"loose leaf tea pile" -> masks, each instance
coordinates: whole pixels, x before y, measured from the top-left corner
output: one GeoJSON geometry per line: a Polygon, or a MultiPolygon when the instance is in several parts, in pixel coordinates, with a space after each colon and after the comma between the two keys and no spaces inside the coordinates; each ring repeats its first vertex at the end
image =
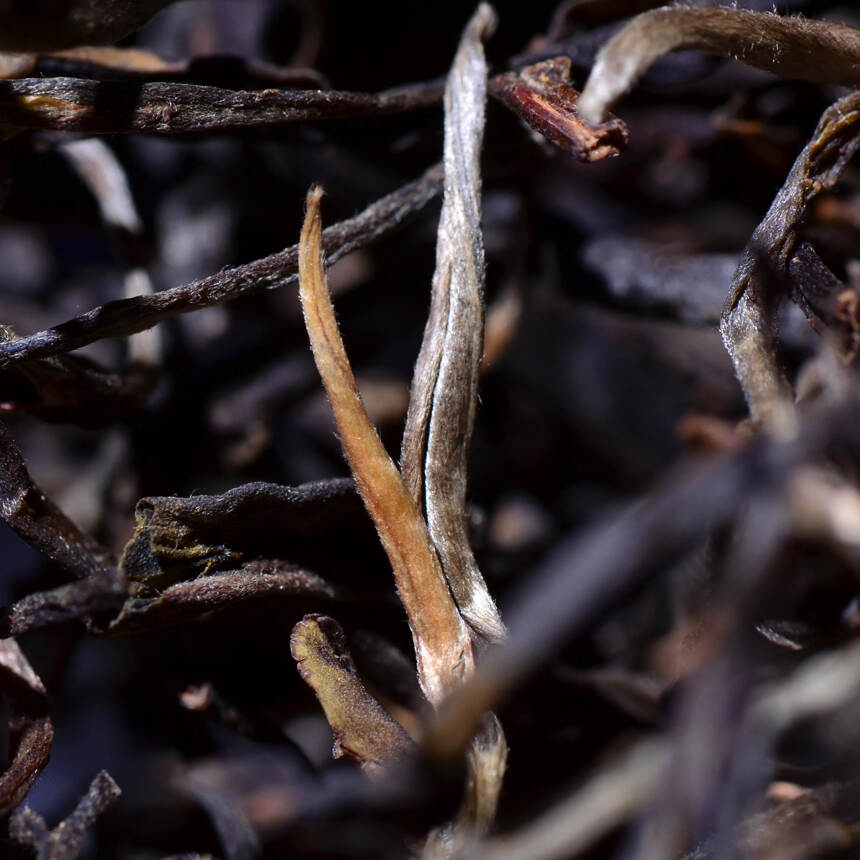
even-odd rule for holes
{"type": "Polygon", "coordinates": [[[0,3],[0,628],[0,856],[14,860],[381,858],[548,860],[559,858],[810,860],[860,855],[860,172],[860,15],[829,0],[685,2],[583,0],[418,7],[274,0],[67,0],[0,3]]]}

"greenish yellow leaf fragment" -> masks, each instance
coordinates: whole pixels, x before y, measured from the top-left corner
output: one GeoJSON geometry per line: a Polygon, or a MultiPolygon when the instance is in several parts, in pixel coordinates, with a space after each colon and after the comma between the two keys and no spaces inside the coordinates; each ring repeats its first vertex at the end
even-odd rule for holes
{"type": "Polygon", "coordinates": [[[379,704],[368,692],[358,676],[341,627],[333,618],[317,614],[308,614],[294,627],[291,638],[291,651],[302,677],[314,691],[321,704],[334,736],[333,754],[336,759],[345,754],[369,770],[390,765],[415,752],[415,745],[406,732],[379,704]]]}

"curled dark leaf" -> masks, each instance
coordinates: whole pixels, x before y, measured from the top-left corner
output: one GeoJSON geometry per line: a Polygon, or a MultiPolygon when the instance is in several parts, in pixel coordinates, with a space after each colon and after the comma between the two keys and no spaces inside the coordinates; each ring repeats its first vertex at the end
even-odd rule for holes
{"type": "Polygon", "coordinates": [[[287,598],[326,599],[333,597],[335,592],[325,580],[314,574],[280,561],[258,560],[244,564],[236,570],[213,573],[191,581],[175,583],[164,588],[156,596],[144,597],[133,591],[119,614],[110,624],[107,631],[110,636],[180,624],[184,622],[206,618],[220,612],[245,610],[256,607],[272,608],[273,602],[287,598]]]}
{"type": "Polygon", "coordinates": [[[22,538],[74,577],[82,578],[104,572],[113,566],[110,552],[78,529],[32,481],[17,445],[6,429],[0,424],[0,517],[22,538]]]}
{"type": "Polygon", "coordinates": [[[804,310],[811,325],[818,331],[830,330],[841,348],[844,359],[849,362],[855,357],[860,347],[860,319],[857,314],[860,309],[860,297],[856,288],[848,286],[838,278],[823,262],[809,243],[803,241],[789,260],[787,274],[792,299],[804,310]]]}
{"type": "MultiPolygon", "coordinates": [[[[156,377],[151,368],[135,367],[124,375],[102,371],[86,359],[78,356],[59,355],[20,364],[0,371],[0,395],[3,410],[33,413],[46,420],[96,426],[143,405],[151,391],[156,377]]],[[[0,344],[13,342],[17,338],[8,327],[0,326],[0,344]]]]}
{"type": "MultiPolygon", "coordinates": [[[[361,520],[362,509],[351,480],[335,479],[294,487],[262,483],[246,484],[219,496],[155,497],[140,499],[136,509],[137,528],[122,554],[121,568],[128,581],[127,598],[118,615],[110,621],[107,633],[115,635],[168,626],[230,610],[269,607],[273,600],[294,598],[331,599],[336,591],[325,579],[304,569],[290,560],[302,545],[335,529],[354,535],[355,522],[361,520]]],[[[25,605],[25,598],[9,610],[14,630],[26,625],[51,623],[45,607],[25,605]]],[[[62,603],[56,615],[60,618],[72,608],[62,603]]],[[[119,594],[111,593],[104,596],[115,602],[119,594]]]]}
{"type": "Polygon", "coordinates": [[[88,833],[98,818],[115,804],[122,793],[117,784],[106,771],[101,771],[96,776],[72,813],[53,830],[49,831],[43,818],[28,807],[15,812],[10,821],[10,834],[17,841],[33,850],[37,860],[76,860],[79,856],[88,833]]]}
{"type": "Polygon", "coordinates": [[[128,596],[128,581],[119,572],[113,570],[91,575],[83,579],[46,591],[39,591],[28,594],[0,612],[0,636],[17,636],[28,632],[72,621],[82,621],[94,632],[100,632],[107,621],[115,616],[128,596]]]}
{"type": "Polygon", "coordinates": [[[0,643],[0,691],[7,701],[10,712],[8,731],[8,765],[0,777],[0,817],[4,817],[23,801],[37,777],[48,762],[53,738],[53,727],[48,711],[48,700],[44,687],[14,639],[2,639],[0,643]]]}
{"type": "MultiPolygon", "coordinates": [[[[155,497],[141,499],[136,506],[136,530],[124,551],[121,564],[139,597],[154,597],[170,585],[227,570],[232,571],[245,562],[251,563],[273,551],[290,552],[289,540],[302,536],[319,536],[362,511],[351,480],[333,479],[292,488],[263,482],[244,485],[217,496],[155,497]]],[[[261,574],[267,572],[259,566],[253,570],[261,574]]]]}
{"type": "Polygon", "coordinates": [[[785,182],[766,215],[751,237],[732,282],[730,292],[721,317],[720,331],[747,399],[753,419],[786,429],[793,423],[792,391],[779,363],[776,346],[778,320],[776,315],[783,279],[799,239],[798,232],[810,202],[821,192],[834,186],[860,144],[860,95],[853,93],[839,100],[824,112],[812,137],[797,158],[785,182]]]}

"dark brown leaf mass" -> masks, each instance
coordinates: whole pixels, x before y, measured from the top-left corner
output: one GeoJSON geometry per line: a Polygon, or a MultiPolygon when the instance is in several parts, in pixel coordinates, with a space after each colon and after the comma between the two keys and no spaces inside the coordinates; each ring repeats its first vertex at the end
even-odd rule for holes
{"type": "Polygon", "coordinates": [[[653,0],[502,0],[490,5],[314,2],[310,0],[56,0],[0,0],[0,751],[1,860],[518,859],[844,860],[860,851],[860,181],[860,18],[838,0],[706,0],[662,6],[653,0]]]}

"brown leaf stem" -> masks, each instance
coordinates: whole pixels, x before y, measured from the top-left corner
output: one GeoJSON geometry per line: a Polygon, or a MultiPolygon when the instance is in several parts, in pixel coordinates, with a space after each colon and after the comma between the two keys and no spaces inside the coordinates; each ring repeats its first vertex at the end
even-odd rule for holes
{"type": "Polygon", "coordinates": [[[595,126],[583,121],[578,108],[580,93],[569,84],[571,61],[566,57],[557,57],[525,68],[519,71],[496,75],[488,81],[488,91],[518,115],[532,128],[560,148],[571,153],[580,161],[593,162],[618,155],[627,146],[628,132],[623,121],[611,115],[595,126]]]}
{"type": "Polygon", "coordinates": [[[121,80],[90,80],[82,78],[51,77],[0,80],[0,125],[106,134],[141,132],[160,135],[182,135],[232,131],[251,128],[274,128],[296,123],[394,114],[438,105],[441,93],[437,84],[418,84],[376,93],[307,89],[228,90],[216,87],[180,82],[121,80]]]}
{"type": "MultiPolygon", "coordinates": [[[[104,338],[127,336],[144,330],[172,317],[226,302],[259,290],[281,287],[297,281],[298,245],[294,245],[279,252],[244,265],[228,268],[202,279],[154,294],[109,302],[54,327],[31,335],[0,343],[0,365],[60,354],[77,349],[104,338]]],[[[356,216],[333,225],[325,230],[322,239],[328,266],[355,249],[372,242],[388,233],[425,206],[442,191],[442,166],[434,165],[416,180],[375,201],[356,216]]]]}

